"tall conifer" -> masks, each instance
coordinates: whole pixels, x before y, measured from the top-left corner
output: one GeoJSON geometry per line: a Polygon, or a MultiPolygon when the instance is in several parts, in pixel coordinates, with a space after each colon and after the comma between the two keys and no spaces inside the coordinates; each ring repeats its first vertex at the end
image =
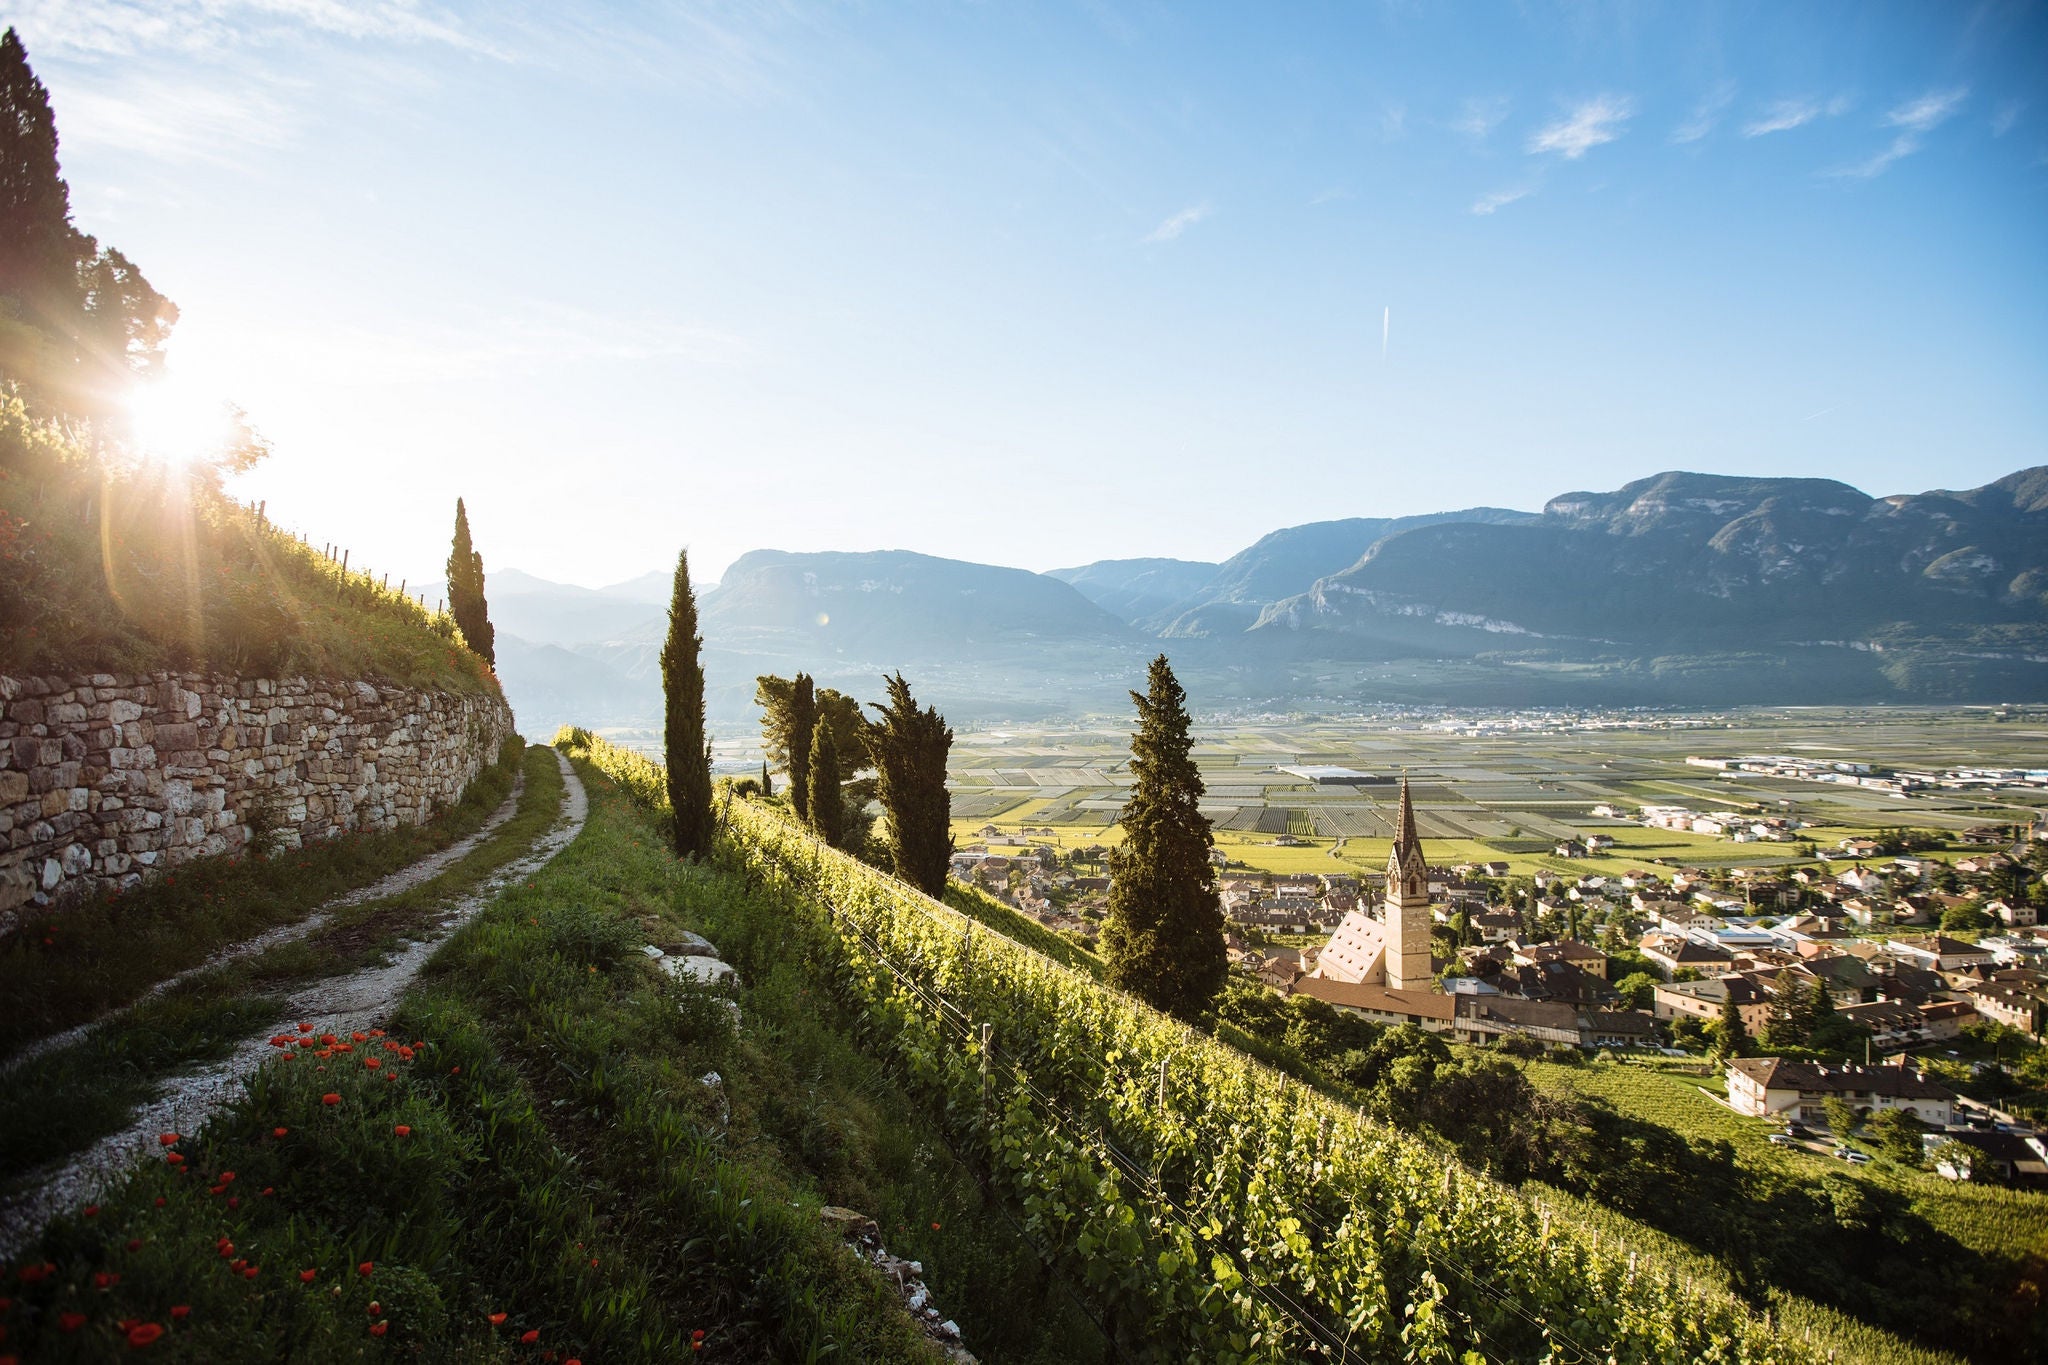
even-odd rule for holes
{"type": "Polygon", "coordinates": [[[765,757],[762,764],[760,785],[763,796],[772,798],[774,794],[774,787],[769,765],[765,757]]]}
{"type": "Polygon", "coordinates": [[[82,238],[71,222],[68,189],[59,172],[57,131],[46,89],[29,66],[23,44],[11,26],[0,39],[0,292],[15,297],[48,322],[68,322],[79,303],[77,270],[82,238]]]}
{"type": "Polygon", "coordinates": [[[1109,982],[1185,1019],[1200,1014],[1222,985],[1228,972],[1222,909],[1214,888],[1211,823],[1197,808],[1205,787],[1194,762],[1184,693],[1162,653],[1150,665],[1147,694],[1132,693],[1140,723],[1132,741],[1133,790],[1119,817],[1126,839],[1108,858],[1113,879],[1101,942],[1109,982]]]}
{"type": "Polygon", "coordinates": [[[836,848],[842,841],[844,836],[844,812],[842,800],[839,756],[830,725],[816,725],[813,730],[807,770],[808,793],[807,800],[809,823],[820,839],[836,848]]]}
{"type": "Polygon", "coordinates": [[[485,577],[480,553],[474,550],[463,500],[458,497],[454,535],[447,570],[449,608],[469,647],[494,668],[494,629],[489,621],[485,592],[485,577]]]}
{"type": "Polygon", "coordinates": [[[786,742],[790,798],[799,820],[810,821],[810,760],[816,726],[816,706],[813,680],[808,674],[800,673],[795,677],[790,706],[786,742]]]}
{"type": "Polygon", "coordinates": [[[929,706],[920,709],[900,673],[885,679],[887,703],[870,703],[880,714],[880,722],[867,732],[867,746],[877,772],[877,795],[888,817],[890,853],[895,874],[935,898],[943,893],[952,847],[949,798],[946,787],[946,762],[953,736],[943,717],[929,706]]]}
{"type": "Polygon", "coordinates": [[[686,551],[680,552],[674,574],[668,632],[660,657],[665,703],[665,755],[668,793],[672,810],[674,847],[678,857],[699,858],[709,855],[714,828],[709,740],[705,731],[704,686],[696,602],[690,581],[686,551]]]}

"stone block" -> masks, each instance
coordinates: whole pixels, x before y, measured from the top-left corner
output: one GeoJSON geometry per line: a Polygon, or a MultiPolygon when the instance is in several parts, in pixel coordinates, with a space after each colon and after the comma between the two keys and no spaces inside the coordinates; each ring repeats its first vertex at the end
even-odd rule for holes
{"type": "Polygon", "coordinates": [[[0,806],[8,806],[21,802],[30,795],[30,785],[28,773],[10,770],[0,770],[0,806]]]}

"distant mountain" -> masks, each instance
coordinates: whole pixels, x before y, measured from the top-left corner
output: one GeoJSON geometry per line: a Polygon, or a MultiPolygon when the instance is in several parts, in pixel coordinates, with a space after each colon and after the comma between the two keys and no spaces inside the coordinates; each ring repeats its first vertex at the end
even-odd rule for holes
{"type": "Polygon", "coordinates": [[[1135,623],[1188,600],[1213,580],[1221,565],[1157,557],[1100,561],[1083,566],[1047,571],[1049,576],[1071,584],[1088,599],[1125,622],[1135,623]]]}
{"type": "Polygon", "coordinates": [[[1251,628],[1265,605],[1306,591],[1318,580],[1351,566],[1380,539],[1417,527],[1451,521],[1517,525],[1535,520],[1538,514],[1484,507],[1403,518],[1354,518],[1305,524],[1269,533],[1219,566],[1210,579],[1182,600],[1136,623],[1163,636],[1182,638],[1232,634],[1251,628]]]}
{"type": "MultiPolygon", "coordinates": [[[[672,595],[673,567],[655,569],[631,579],[595,590],[605,596],[654,606],[666,611],[672,595]]],[[[700,580],[697,567],[693,562],[692,569],[693,583],[699,593],[714,585],[700,580]]]]}
{"type": "Polygon", "coordinates": [[[2029,665],[2048,653],[2048,469],[2033,468],[1975,490],[1875,498],[1831,480],[1726,477],[1670,471],[1608,493],[1572,492],[1550,500],[1540,518],[1519,524],[1446,523],[1412,529],[1380,540],[1357,564],[1263,610],[1253,635],[1297,634],[1287,651],[1304,658],[1493,652],[1512,646],[1616,654],[1715,651],[1817,645],[1894,655],[1884,672],[1975,659],[1961,671],[2021,681],[2042,671],[2029,665]]]}
{"type": "MultiPolygon", "coordinates": [[[[514,568],[487,570],[485,590],[490,619],[501,637],[507,633],[537,644],[569,645],[602,640],[633,632],[651,619],[664,618],[668,594],[666,574],[660,597],[651,603],[621,591],[645,580],[640,578],[608,589],[592,589],[552,582],[514,568]]],[[[429,604],[446,597],[445,583],[434,582],[418,586],[429,604]]]]}

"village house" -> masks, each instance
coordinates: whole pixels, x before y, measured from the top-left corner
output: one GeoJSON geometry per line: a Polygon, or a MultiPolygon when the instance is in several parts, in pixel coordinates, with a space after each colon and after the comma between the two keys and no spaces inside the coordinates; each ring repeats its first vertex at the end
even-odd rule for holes
{"type": "Polygon", "coordinates": [[[1905,1066],[1833,1066],[1768,1057],[1731,1059],[1725,1079],[1731,1109],[1756,1117],[1786,1116],[1808,1124],[1827,1125],[1826,1098],[1837,1095],[1859,1109],[1874,1113],[1897,1109],[1911,1111],[1924,1125],[1944,1129],[1953,1117],[1954,1093],[1905,1066]]]}
{"type": "Polygon", "coordinates": [[[1670,1021],[1684,1016],[1704,1021],[1719,1021],[1725,1002],[1733,998],[1746,1031],[1753,1037],[1761,1033],[1770,1020],[1772,995],[1749,977],[1732,975],[1682,983],[1661,983],[1655,987],[1652,1012],[1656,1019],[1670,1021]]]}
{"type": "Polygon", "coordinates": [[[1887,940],[1886,949],[1900,959],[1936,972],[1947,972],[1974,966],[1990,966],[1996,962],[1996,951],[1948,937],[1939,935],[1919,938],[1895,938],[1887,940]]]}
{"type": "Polygon", "coordinates": [[[1727,970],[1732,963],[1732,954],[1722,948],[1699,943],[1689,938],[1669,933],[1650,933],[1639,940],[1638,951],[1655,965],[1668,981],[1682,968],[1691,968],[1705,975],[1727,970]]]}

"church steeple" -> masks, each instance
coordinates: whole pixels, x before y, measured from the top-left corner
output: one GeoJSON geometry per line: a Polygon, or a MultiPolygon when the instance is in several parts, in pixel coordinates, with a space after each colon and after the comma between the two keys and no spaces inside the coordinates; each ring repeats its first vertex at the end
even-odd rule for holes
{"type": "Polygon", "coordinates": [[[1383,911],[1386,928],[1386,979],[1390,988],[1428,989],[1433,981],[1430,944],[1433,915],[1429,898],[1427,863],[1420,844],[1408,781],[1404,777],[1395,834],[1387,866],[1383,911]]]}

